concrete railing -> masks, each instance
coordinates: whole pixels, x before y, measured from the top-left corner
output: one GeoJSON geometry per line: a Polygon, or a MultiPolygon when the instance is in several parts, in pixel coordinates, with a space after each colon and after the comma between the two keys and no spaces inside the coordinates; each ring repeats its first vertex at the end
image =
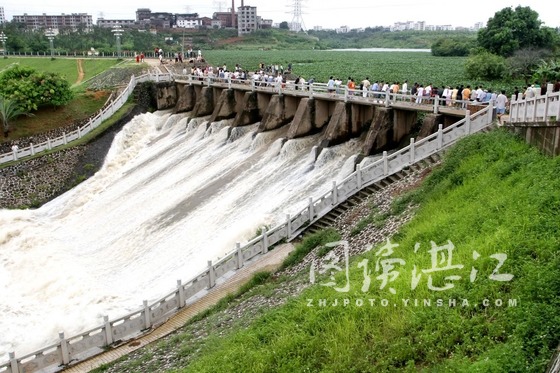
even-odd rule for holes
{"type": "MultiPolygon", "coordinates": [[[[444,129],[440,125],[437,132],[418,141],[411,139],[410,145],[391,154],[384,152],[381,159],[362,168],[358,165],[356,171],[339,183],[333,182],[331,189],[317,198],[309,198],[308,206],[293,215],[286,215],[285,221],[243,245],[237,243],[233,251],[216,262],[208,261],[208,267],[186,282],[178,281],[174,290],[152,303],[144,301],[141,307],[136,311],[112,320],[106,315],[102,324],[92,329],[68,338],[61,332],[56,343],[24,356],[18,357],[13,352],[9,354],[9,361],[0,365],[0,373],[30,373],[48,369],[51,371],[59,369],[101,353],[107,347],[141,335],[153,327],[163,323],[188,304],[192,303],[222,279],[245,265],[255,258],[265,254],[275,245],[285,240],[289,241],[296,237],[309,225],[320,219],[338,205],[360,190],[423,159],[428,157],[453,144],[459,139],[488,127],[493,121],[493,108],[489,106],[471,116],[467,111],[465,118],[444,129]]],[[[152,79],[148,76],[130,80],[131,84],[146,79],[152,79]]]]}
{"type": "Polygon", "coordinates": [[[462,112],[471,101],[453,100],[453,106],[446,106],[446,101],[438,96],[431,97],[423,96],[419,98],[415,95],[366,90],[367,91],[357,89],[351,90],[346,85],[329,88],[326,83],[299,84],[289,81],[284,83],[255,80],[249,78],[244,80],[232,78],[225,79],[214,76],[201,76],[186,74],[173,74],[173,80],[195,85],[209,86],[250,91],[258,91],[304,97],[313,97],[335,99],[333,100],[348,102],[348,101],[367,104],[383,104],[387,107],[399,104],[408,104],[411,106],[431,106],[430,112],[439,113],[442,108],[455,109],[462,112]]]}
{"type": "Polygon", "coordinates": [[[537,95],[532,98],[522,99],[516,100],[514,95],[511,99],[509,114],[509,122],[513,124],[516,123],[526,123],[545,122],[547,123],[552,121],[557,122],[560,120],[560,92],[552,92],[553,85],[548,83],[546,95],[537,95]]]}

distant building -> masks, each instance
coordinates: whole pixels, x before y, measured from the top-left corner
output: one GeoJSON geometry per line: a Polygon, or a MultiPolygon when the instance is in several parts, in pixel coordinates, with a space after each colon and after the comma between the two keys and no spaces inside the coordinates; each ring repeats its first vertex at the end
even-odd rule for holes
{"type": "Polygon", "coordinates": [[[135,20],[119,20],[115,19],[111,20],[107,20],[103,18],[98,18],[97,21],[97,26],[103,28],[112,28],[118,25],[122,26],[123,27],[133,27],[137,24],[135,20]]]}
{"type": "Polygon", "coordinates": [[[181,28],[196,28],[200,27],[201,23],[198,13],[191,13],[189,14],[175,14],[175,23],[176,27],[181,28]]]}
{"type": "Polygon", "coordinates": [[[6,21],[5,16],[4,7],[0,7],[0,24],[4,24],[6,21]]]}
{"type": "Polygon", "coordinates": [[[80,28],[87,30],[91,30],[93,26],[92,16],[85,13],[78,13],[55,15],[47,15],[44,13],[41,15],[29,15],[25,12],[24,15],[13,15],[13,22],[21,24],[24,24],[26,29],[31,30],[60,29],[69,29],[76,31],[80,28]]]}
{"type": "Polygon", "coordinates": [[[350,31],[349,27],[345,25],[346,26],[342,26],[338,28],[335,29],[336,33],[348,33],[350,31]]]}
{"type": "Polygon", "coordinates": [[[475,24],[474,28],[453,27],[452,25],[426,25],[425,21],[413,22],[415,21],[408,21],[404,22],[397,22],[390,26],[390,31],[405,31],[409,30],[420,31],[442,31],[463,30],[467,30],[476,31],[485,26],[484,24],[479,22],[480,23],[475,24]]]}
{"type": "Polygon", "coordinates": [[[221,27],[228,28],[237,28],[238,26],[238,14],[234,12],[233,19],[233,23],[232,20],[232,13],[230,12],[215,12],[213,15],[212,19],[221,21],[221,27]]]}
{"type": "Polygon", "coordinates": [[[314,26],[313,29],[315,31],[322,31],[323,29],[323,27],[321,26],[314,26]]]}
{"type": "Polygon", "coordinates": [[[268,29],[272,28],[273,22],[273,20],[271,19],[261,19],[259,16],[259,28],[262,29],[268,29]]]}
{"type": "Polygon", "coordinates": [[[478,22],[474,24],[473,31],[477,31],[485,27],[485,24],[482,22],[478,22]]]}
{"type": "Polygon", "coordinates": [[[250,33],[257,30],[259,28],[259,24],[257,14],[257,8],[250,6],[243,6],[238,8],[238,35],[242,35],[250,33]]]}

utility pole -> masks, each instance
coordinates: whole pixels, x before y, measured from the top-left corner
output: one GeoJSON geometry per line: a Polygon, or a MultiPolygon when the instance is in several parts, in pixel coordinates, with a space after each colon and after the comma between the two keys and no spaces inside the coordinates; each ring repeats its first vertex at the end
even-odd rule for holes
{"type": "Polygon", "coordinates": [[[303,14],[302,9],[302,4],[303,0],[292,0],[293,2],[292,6],[293,8],[292,12],[290,12],[293,16],[292,21],[290,25],[290,30],[293,31],[298,32],[302,31],[307,34],[305,27],[302,15],[303,14]]]}

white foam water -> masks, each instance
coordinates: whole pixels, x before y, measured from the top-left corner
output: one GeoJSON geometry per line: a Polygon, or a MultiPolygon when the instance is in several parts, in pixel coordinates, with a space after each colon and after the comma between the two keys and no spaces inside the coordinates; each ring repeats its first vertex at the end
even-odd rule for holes
{"type": "Polygon", "coordinates": [[[274,226],[284,220],[286,213],[294,213],[305,206],[309,196],[317,196],[332,187],[332,181],[345,177],[349,172],[347,159],[359,151],[359,142],[352,141],[324,150],[316,161],[309,154],[313,146],[319,143],[318,135],[287,141],[280,139],[280,130],[256,134],[257,124],[238,129],[230,127],[231,121],[212,123],[200,118],[189,120],[187,115],[159,112],[139,115],[129,122],[116,137],[103,166],[93,177],[36,210],[0,210],[0,358],[13,350],[20,356],[56,342],[60,330],[71,336],[102,324],[103,315],[115,318],[140,308],[143,300],[152,301],[170,292],[178,279],[186,281],[203,270],[208,260],[214,260],[234,250],[236,242],[244,242],[253,237],[257,229],[264,225],[274,226]]]}

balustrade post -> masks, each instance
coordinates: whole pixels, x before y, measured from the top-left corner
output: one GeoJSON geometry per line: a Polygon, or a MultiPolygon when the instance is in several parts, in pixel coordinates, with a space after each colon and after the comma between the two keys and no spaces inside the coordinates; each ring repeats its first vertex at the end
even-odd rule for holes
{"type": "Polygon", "coordinates": [[[357,189],[360,190],[361,190],[363,185],[361,169],[361,165],[357,163],[356,168],[357,185],[357,189]]]}
{"type": "Polygon", "coordinates": [[[32,156],[35,155],[35,151],[33,143],[30,143],[30,151],[32,156]]]}
{"type": "Polygon", "coordinates": [[[243,255],[241,248],[241,244],[238,242],[236,244],[237,268],[238,269],[242,268],[244,264],[243,255]]]}
{"type": "Polygon", "coordinates": [[[208,263],[209,283],[208,289],[210,289],[214,287],[215,285],[215,270],[211,260],[210,260],[206,263],[208,263]]]}
{"type": "Polygon", "coordinates": [[[471,128],[471,119],[470,112],[467,110],[465,114],[465,121],[466,133],[467,135],[471,134],[472,129],[471,128]]]}
{"type": "Polygon", "coordinates": [[[518,109],[518,105],[516,102],[516,96],[514,95],[512,95],[510,100],[509,111],[509,121],[510,123],[514,122],[514,109],[517,113],[518,109]]]}
{"type": "Polygon", "coordinates": [[[78,134],[78,139],[80,139],[82,137],[81,132],[81,130],[79,126],[78,126],[77,130],[78,134]]]}
{"type": "Polygon", "coordinates": [[[267,230],[266,226],[262,228],[263,244],[262,254],[266,254],[268,251],[268,246],[269,246],[267,230]]]}
{"type": "Polygon", "coordinates": [[[67,137],[65,132],[63,132],[63,144],[65,144],[66,146],[67,142],[67,137]]]}
{"type": "Polygon", "coordinates": [[[49,138],[47,138],[47,149],[50,150],[52,149],[51,139],[49,138]]]}
{"type": "Polygon", "coordinates": [[[438,127],[437,140],[437,148],[438,150],[442,148],[443,144],[443,125],[441,124],[440,123],[438,127]]]}
{"type": "Polygon", "coordinates": [[[19,365],[17,360],[15,356],[15,352],[9,352],[9,356],[11,371],[11,373],[19,373],[19,365]]]}
{"type": "Polygon", "coordinates": [[[251,91],[253,91],[254,93],[255,89],[255,80],[253,79],[251,79],[251,91]]]}
{"type": "Polygon", "coordinates": [[[184,289],[182,282],[179,278],[179,280],[177,280],[178,300],[178,308],[182,308],[186,305],[186,301],[184,289]]]}
{"type": "Polygon", "coordinates": [[[388,162],[387,151],[383,151],[383,175],[388,175],[388,162]]]}
{"type": "Polygon", "coordinates": [[[13,160],[16,161],[18,160],[18,150],[15,146],[12,151],[13,155],[13,160]]]}
{"type": "Polygon", "coordinates": [[[434,97],[434,107],[433,112],[434,114],[438,114],[439,110],[439,96],[437,95],[435,96],[434,97]]]}
{"type": "Polygon", "coordinates": [[[332,206],[336,206],[338,203],[338,196],[337,185],[336,181],[333,181],[332,184],[332,206]]]}
{"type": "Polygon", "coordinates": [[[531,120],[533,123],[536,119],[537,113],[538,101],[538,96],[535,96],[534,99],[534,106],[531,120]]]}
{"type": "Polygon", "coordinates": [[[548,118],[549,118],[548,112],[549,102],[549,96],[551,91],[550,86],[551,86],[549,83],[547,90],[547,91],[545,94],[545,99],[544,118],[544,122],[548,123],[549,122],[548,118]]]}
{"type": "Polygon", "coordinates": [[[409,151],[410,156],[409,161],[409,165],[411,165],[415,163],[415,138],[410,138],[410,153],[409,151]]]}
{"type": "Polygon", "coordinates": [[[311,224],[312,220],[313,222],[314,215],[314,211],[313,198],[311,197],[309,197],[308,209],[309,215],[309,223],[311,224]]]}
{"type": "Polygon", "coordinates": [[[287,233],[287,237],[285,238],[289,239],[291,235],[291,218],[290,214],[286,214],[286,221],[287,233]]]}
{"type": "Polygon", "coordinates": [[[104,322],[104,327],[106,343],[107,346],[111,345],[114,341],[113,338],[112,327],[110,321],[109,323],[109,318],[106,314],[103,318],[104,322]]]}
{"type": "Polygon", "coordinates": [[[144,314],[145,329],[149,329],[152,325],[151,321],[149,305],[147,300],[144,300],[143,302],[144,314]]]}
{"type": "Polygon", "coordinates": [[[228,89],[231,89],[232,88],[232,84],[231,77],[228,77],[228,89]]]}
{"type": "Polygon", "coordinates": [[[61,352],[63,366],[69,364],[70,360],[69,352],[68,348],[68,344],[65,338],[64,333],[65,332],[59,332],[59,336],[61,352]]]}
{"type": "Polygon", "coordinates": [[[348,100],[349,90],[348,92],[348,87],[345,86],[344,89],[344,102],[347,102],[348,100]]]}
{"type": "Polygon", "coordinates": [[[556,114],[555,117],[556,115],[556,120],[557,122],[560,121],[560,95],[556,97],[558,103],[557,105],[558,109],[556,114]]]}
{"type": "Polygon", "coordinates": [[[386,91],[385,94],[385,107],[389,107],[390,103],[390,95],[389,91],[386,91]]]}

